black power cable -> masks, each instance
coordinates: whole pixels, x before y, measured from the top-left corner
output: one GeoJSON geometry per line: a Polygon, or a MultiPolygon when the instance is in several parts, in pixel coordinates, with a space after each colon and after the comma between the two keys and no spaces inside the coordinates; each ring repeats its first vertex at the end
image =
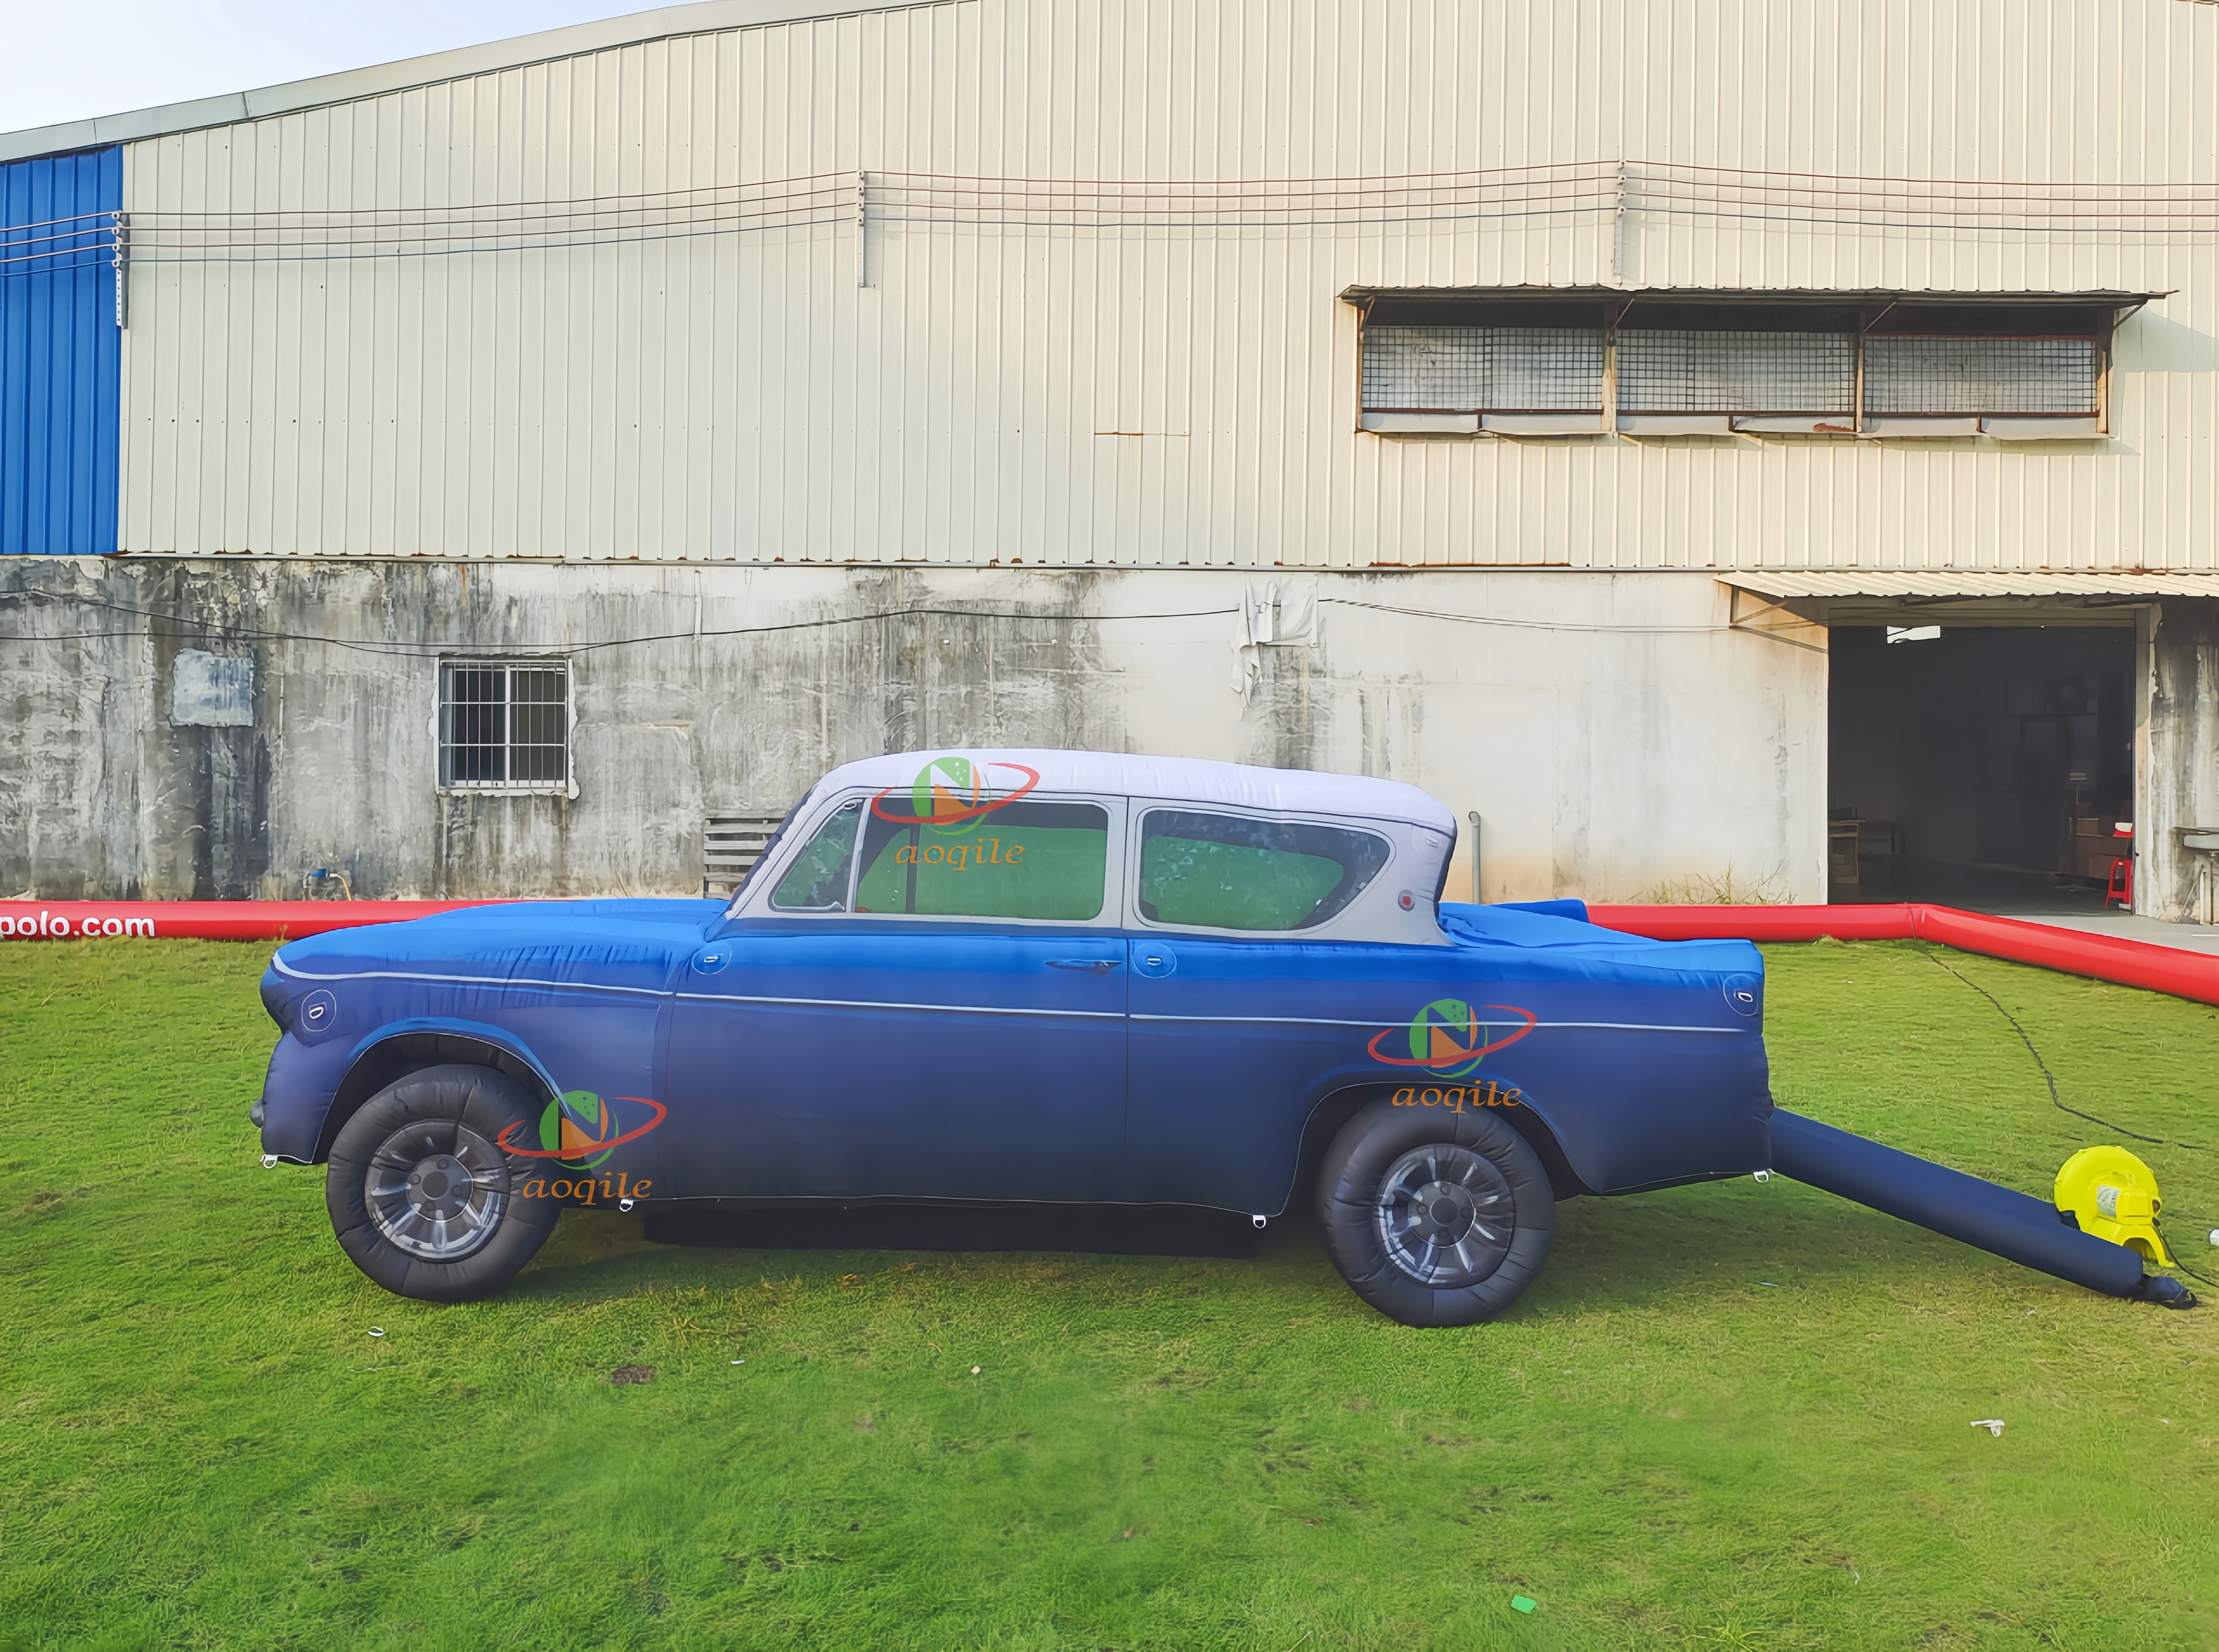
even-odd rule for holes
{"type": "MultiPolygon", "coordinates": [[[[2141,1142],[2174,1146],[2197,1152],[2210,1152],[2210,1148],[2134,1132],[2062,1102],[2057,1080],[2021,1023],[1992,992],[1947,964],[1930,950],[1923,952],[1927,959],[1986,998],[2018,1035],[2045,1079],[2053,1105],[2069,1115],[2097,1124],[2111,1132],[2141,1142]]],[[[2219,1282],[2176,1261],[2174,1264],[2182,1273],[2219,1289],[2219,1282]]],[[[2166,1246],[2178,1256],[2178,1247],[2166,1237],[2166,1246]]]]}
{"type": "MultiPolygon", "coordinates": [[[[315,643],[359,652],[411,657],[430,657],[466,649],[482,657],[553,655],[572,655],[639,644],[768,635],[910,618],[936,618],[1094,624],[1128,620],[1154,621],[1238,614],[1239,607],[1144,613],[1085,612],[1021,613],[980,608],[914,606],[775,624],[683,630],[587,642],[470,643],[349,638],[270,630],[234,621],[191,618],[159,611],[93,598],[64,597],[35,591],[0,593],[0,600],[14,598],[71,604],[165,624],[176,630],[220,635],[241,641],[315,643]]],[[[13,636],[0,641],[131,640],[142,634],[136,630],[13,636]]]]}
{"type": "MultiPolygon", "coordinates": [[[[650,643],[755,636],[916,617],[1095,624],[1221,617],[1240,613],[1238,606],[1145,613],[1087,612],[1013,612],[990,609],[917,606],[753,626],[706,628],[584,642],[474,643],[344,637],[267,629],[237,620],[202,619],[106,599],[34,591],[0,592],[0,601],[65,604],[244,641],[314,643],[359,652],[409,656],[438,655],[467,648],[490,658],[518,655],[578,654],[650,643]]],[[[1460,614],[1321,595],[1318,604],[1418,618],[1497,628],[1576,633],[1641,635],[1706,635],[1737,632],[1779,641],[1769,633],[1735,625],[1618,625],[1460,614]]],[[[131,630],[68,633],[17,633],[0,641],[40,642],[134,640],[142,633],[131,630]]],[[[1048,571],[1062,571],[1062,565],[1042,565],[1048,571]]]]}
{"type": "Polygon", "coordinates": [[[2134,1140],[2154,1145],[2170,1145],[2200,1152],[2211,1151],[2208,1147],[2136,1133],[2098,1116],[2067,1105],[2061,1101],[2058,1083],[2022,1025],[1991,991],[1942,961],[1931,951],[1927,953],[1928,959],[1986,997],[2017,1032],[2044,1078],[2054,1105],[2067,1113],[2134,1140]]]}

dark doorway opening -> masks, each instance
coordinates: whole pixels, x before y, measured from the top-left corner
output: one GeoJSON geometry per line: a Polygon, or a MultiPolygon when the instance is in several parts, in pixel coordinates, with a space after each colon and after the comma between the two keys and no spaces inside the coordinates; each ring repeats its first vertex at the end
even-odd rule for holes
{"type": "Polygon", "coordinates": [[[2126,627],[1905,628],[1835,626],[1831,632],[1829,898],[1835,901],[1929,901],[1979,910],[2036,914],[2102,910],[2115,860],[2132,859],[2135,631],[2126,627]]]}

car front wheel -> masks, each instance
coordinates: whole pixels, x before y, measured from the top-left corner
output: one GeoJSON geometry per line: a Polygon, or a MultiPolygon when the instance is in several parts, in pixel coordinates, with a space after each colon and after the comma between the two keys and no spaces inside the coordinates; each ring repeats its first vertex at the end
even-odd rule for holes
{"type": "Polygon", "coordinates": [[[326,1204],[339,1245],[363,1273],[390,1292],[421,1300],[454,1303],[488,1295],[507,1283],[542,1246],[561,1214],[557,1201],[519,1196],[529,1170],[498,1146],[503,1132],[538,1115],[534,1096],[517,1080],[488,1068],[454,1064],[409,1072],[371,1097],[348,1121],[333,1142],[326,1170],[326,1204]]]}
{"type": "Polygon", "coordinates": [[[1476,1324],[1501,1314],[1521,1295],[1545,1261],[1554,1232],[1555,1200],[1545,1167],[1531,1145],[1497,1114],[1408,1109],[1383,1098],[1356,1113],[1333,1140],[1321,1167],[1317,1200],[1328,1250],[1339,1270],[1364,1301],[1394,1320],[1414,1327],[1476,1324]]]}

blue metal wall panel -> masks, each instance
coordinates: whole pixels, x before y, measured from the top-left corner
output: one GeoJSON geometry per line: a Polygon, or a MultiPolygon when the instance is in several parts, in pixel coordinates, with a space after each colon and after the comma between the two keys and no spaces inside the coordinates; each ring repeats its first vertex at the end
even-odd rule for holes
{"type": "Polygon", "coordinates": [[[120,333],[115,307],[114,216],[123,199],[121,148],[0,165],[0,554],[103,554],[116,550],[120,416],[120,333]]]}

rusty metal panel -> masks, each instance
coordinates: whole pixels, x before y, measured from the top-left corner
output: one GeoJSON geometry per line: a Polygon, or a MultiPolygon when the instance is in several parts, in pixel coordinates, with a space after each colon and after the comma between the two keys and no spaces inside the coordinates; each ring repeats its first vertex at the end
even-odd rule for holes
{"type": "Polygon", "coordinates": [[[1809,8],[1781,0],[949,0],[623,45],[128,145],[134,320],[125,346],[121,543],[143,551],[999,565],[2211,568],[2219,554],[2212,338],[2219,334],[2219,9],[2165,0],[1940,0],[1920,7],[1809,8]],[[2162,291],[2112,341],[2102,438],[2031,445],[1970,438],[1444,435],[1359,432],[1358,320],[1345,289],[1564,286],[2162,291]]]}

